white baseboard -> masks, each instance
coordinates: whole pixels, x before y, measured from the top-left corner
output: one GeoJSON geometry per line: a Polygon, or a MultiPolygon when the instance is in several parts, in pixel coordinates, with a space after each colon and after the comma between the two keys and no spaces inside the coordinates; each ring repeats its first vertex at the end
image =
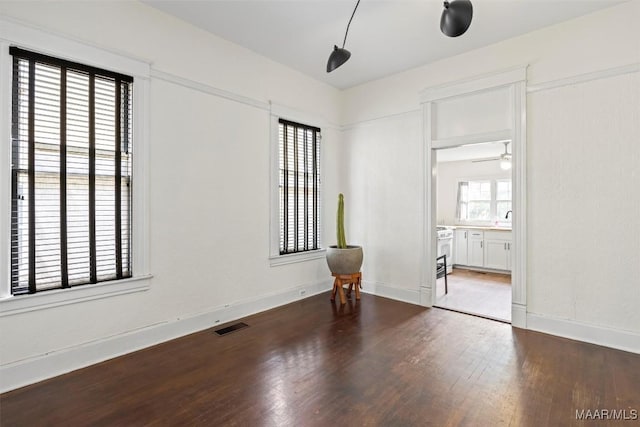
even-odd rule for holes
{"type": "Polygon", "coordinates": [[[125,333],[38,356],[0,366],[0,393],[8,391],[60,375],[132,352],[244,317],[331,290],[332,280],[324,280],[315,283],[298,286],[285,291],[245,300],[209,311],[183,318],[175,319],[125,333]]]}
{"type": "Polygon", "coordinates": [[[511,318],[511,323],[513,327],[516,327],[526,329],[527,325],[527,316],[526,307],[527,306],[515,303],[512,303],[511,318]]]}
{"type": "Polygon", "coordinates": [[[531,313],[527,313],[527,329],[546,333],[571,339],[640,354],[640,334],[628,331],[607,328],[599,326],[587,324],[566,319],[555,318],[531,313]]]}
{"type": "Polygon", "coordinates": [[[396,300],[413,304],[420,305],[420,292],[415,289],[396,288],[382,283],[363,280],[363,292],[378,296],[384,297],[396,300]]]}
{"type": "Polygon", "coordinates": [[[419,291],[419,303],[421,306],[428,307],[432,307],[433,305],[433,301],[432,288],[427,287],[423,286],[420,286],[419,291]]]}

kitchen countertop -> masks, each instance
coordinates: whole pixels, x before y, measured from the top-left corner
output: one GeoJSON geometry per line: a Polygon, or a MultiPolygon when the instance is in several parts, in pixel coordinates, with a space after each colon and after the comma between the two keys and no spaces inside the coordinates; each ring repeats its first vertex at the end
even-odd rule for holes
{"type": "Polygon", "coordinates": [[[494,231],[512,231],[512,229],[510,228],[505,227],[485,226],[477,226],[457,225],[442,225],[445,227],[452,229],[473,229],[477,230],[494,231]]]}

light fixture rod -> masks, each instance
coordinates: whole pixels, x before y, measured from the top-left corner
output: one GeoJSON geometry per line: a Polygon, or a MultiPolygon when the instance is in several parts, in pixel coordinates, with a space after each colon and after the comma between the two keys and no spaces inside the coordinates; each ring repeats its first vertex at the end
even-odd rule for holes
{"type": "Polygon", "coordinates": [[[355,7],[353,11],[350,19],[347,26],[344,39],[342,49],[346,45],[346,41],[350,25],[357,9],[360,2],[360,0],[358,0],[355,7]]]}

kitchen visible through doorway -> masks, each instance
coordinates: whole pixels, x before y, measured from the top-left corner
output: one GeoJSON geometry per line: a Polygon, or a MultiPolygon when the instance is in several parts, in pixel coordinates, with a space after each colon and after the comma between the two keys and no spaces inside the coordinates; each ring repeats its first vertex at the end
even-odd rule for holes
{"type": "Polygon", "coordinates": [[[511,279],[511,254],[513,242],[511,226],[512,188],[511,170],[505,170],[501,165],[501,154],[512,145],[506,140],[437,150],[436,208],[437,214],[437,255],[442,262],[442,255],[446,255],[447,267],[446,283],[441,268],[437,277],[435,292],[435,306],[510,323],[512,298],[511,279]]]}

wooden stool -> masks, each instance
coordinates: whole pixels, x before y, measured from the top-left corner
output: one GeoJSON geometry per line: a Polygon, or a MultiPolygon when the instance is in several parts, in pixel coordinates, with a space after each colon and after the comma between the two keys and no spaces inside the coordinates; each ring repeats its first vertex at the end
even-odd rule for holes
{"type": "Polygon", "coordinates": [[[341,274],[333,274],[334,280],[333,288],[331,297],[331,301],[335,301],[335,297],[337,292],[339,295],[341,304],[346,304],[346,297],[344,292],[343,285],[349,284],[348,292],[349,296],[355,284],[356,300],[360,300],[361,276],[362,276],[360,272],[356,273],[348,274],[339,275],[341,274]]]}

